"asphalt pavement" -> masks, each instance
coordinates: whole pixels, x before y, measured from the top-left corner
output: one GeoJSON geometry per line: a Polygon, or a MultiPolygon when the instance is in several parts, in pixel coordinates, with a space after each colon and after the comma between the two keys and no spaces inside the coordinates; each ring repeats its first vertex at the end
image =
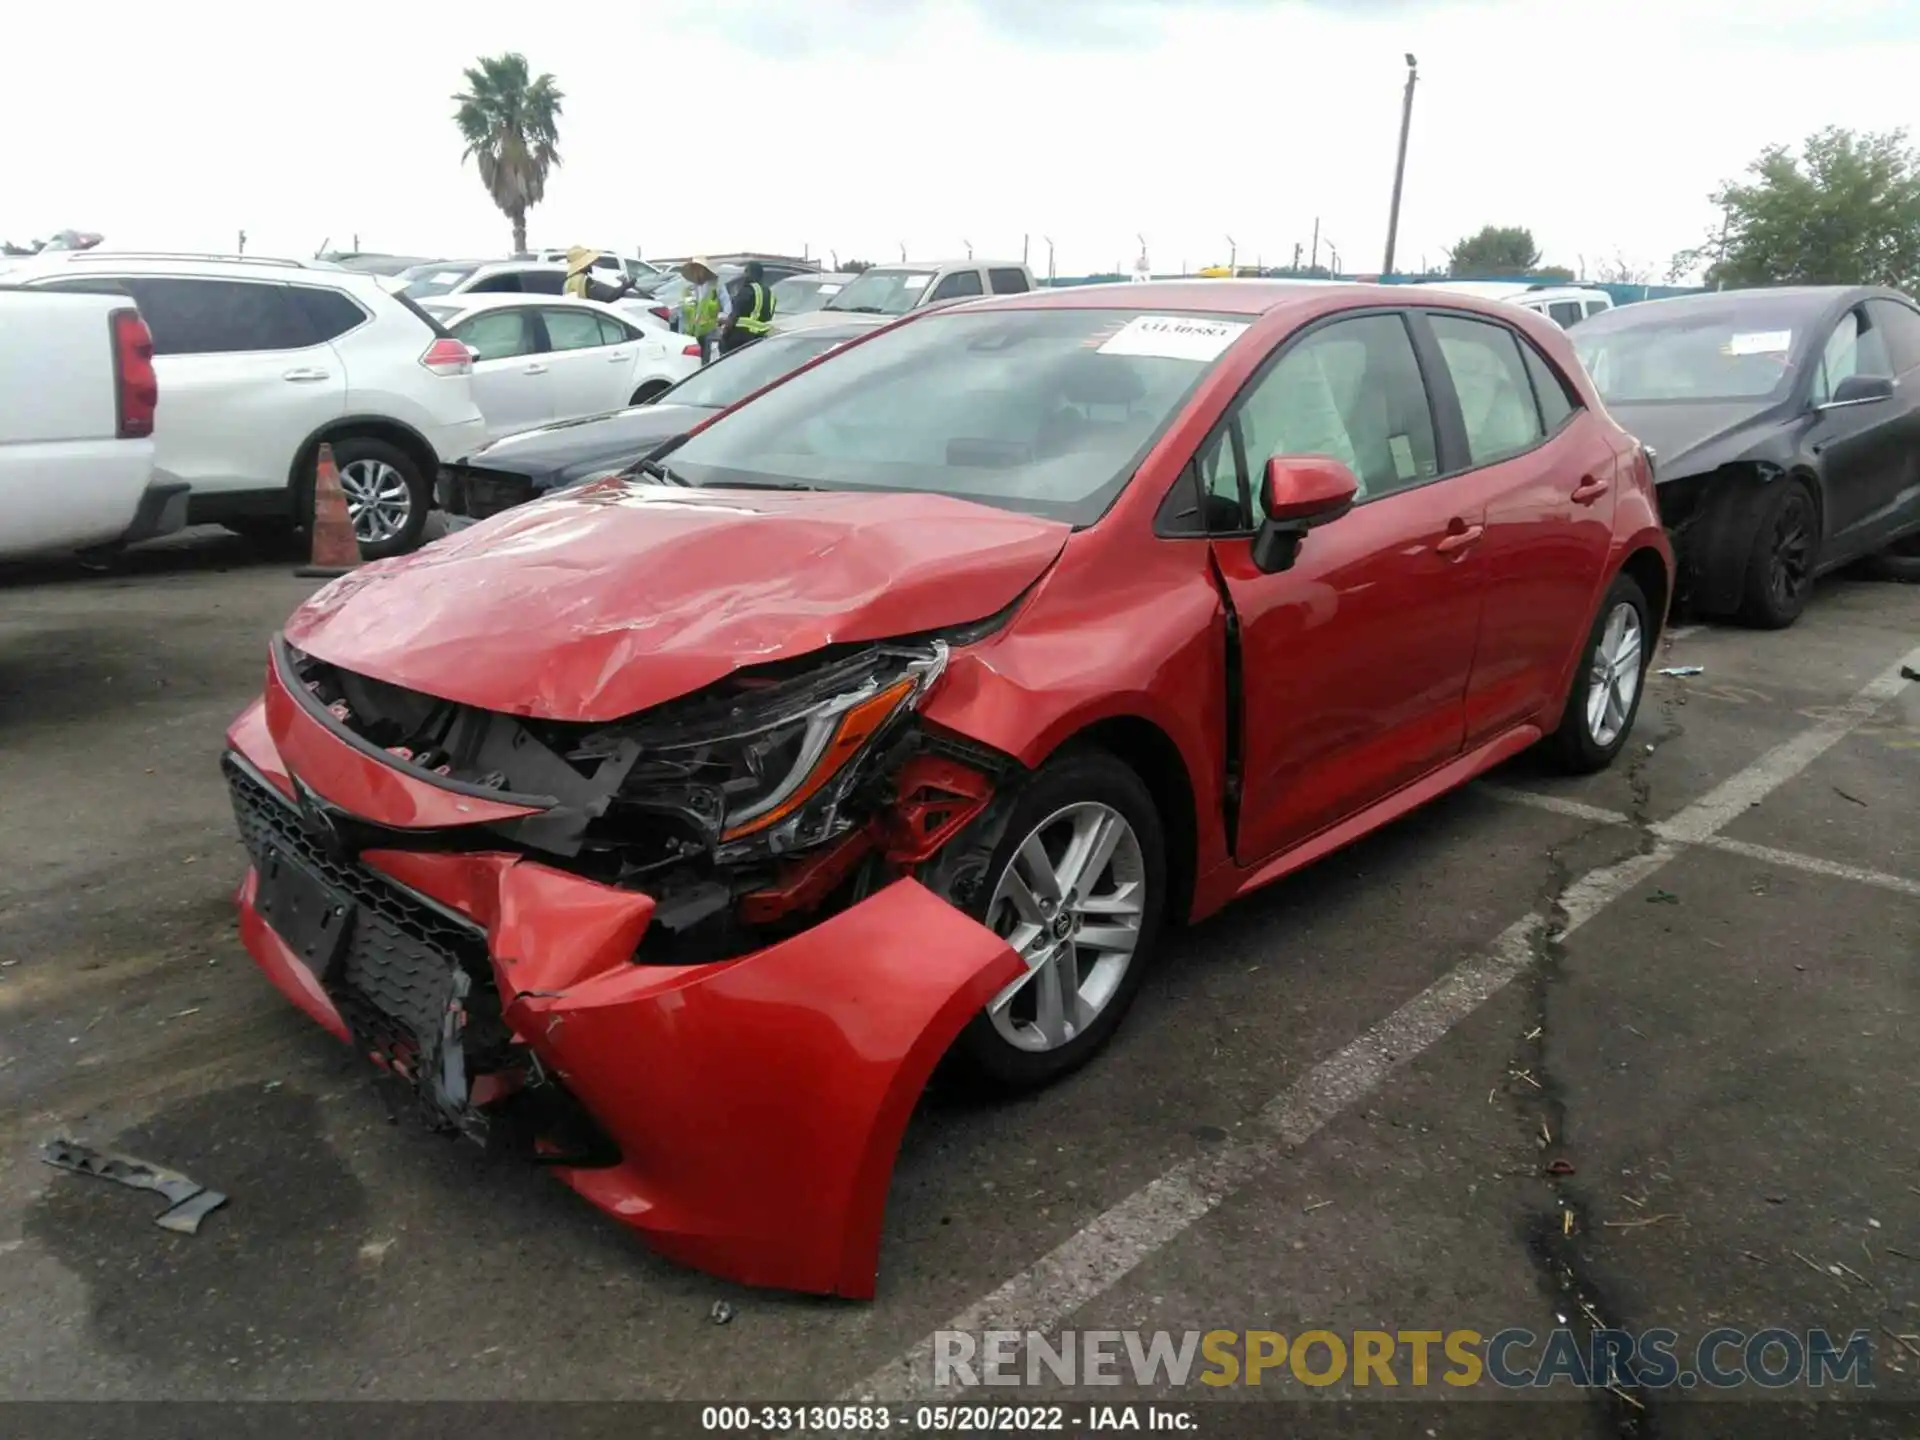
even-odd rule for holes
{"type": "MultiPolygon", "coordinates": [[[[1873,1408],[1857,1386],[1724,1391],[1552,1388],[1529,1434],[1794,1434],[1807,1400],[1863,1434],[1920,1434],[1920,1358],[1920,691],[1920,587],[1838,578],[1787,633],[1682,627],[1656,663],[1705,673],[1653,679],[1628,762],[1591,780],[1558,779],[1528,757],[1171,940],[1119,1039],[1092,1067],[1040,1095],[996,1106],[935,1097],[910,1126],[890,1195],[877,1300],[864,1305],[747,1291],[670,1265],[545,1176],[392,1121],[358,1061],[279,1000],[236,943],[230,898],[244,867],[217,764],[223,727],[259,686],[267,636],[315,584],[214,531],[131,554],[106,575],[52,567],[0,577],[0,1399],[602,1399],[919,1401],[956,1395],[935,1372],[936,1332],[1410,1331],[1812,1329],[1872,1335],[1873,1408]],[[59,1133],[168,1165],[232,1197],[191,1237],[155,1228],[164,1201],[39,1164],[39,1142],[59,1133]]],[[[1320,1386],[1281,1365],[1258,1388],[1044,1382],[1012,1393],[1022,1402],[1146,1399],[1210,1403],[1382,1397],[1348,1371],[1320,1386]]],[[[1412,1385],[1403,1358],[1391,1398],[1356,1409],[1351,1434],[1399,1434],[1414,1401],[1429,1433],[1460,1433],[1453,1416],[1515,1400],[1495,1386],[1412,1385]]]]}

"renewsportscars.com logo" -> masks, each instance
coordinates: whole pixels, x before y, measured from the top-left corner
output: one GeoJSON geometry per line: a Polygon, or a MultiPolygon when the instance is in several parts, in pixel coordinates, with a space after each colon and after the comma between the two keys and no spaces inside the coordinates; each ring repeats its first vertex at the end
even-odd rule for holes
{"type": "Polygon", "coordinates": [[[936,1387],[1125,1385],[1221,1387],[1295,1383],[1318,1388],[1345,1382],[1356,1388],[1492,1385],[1513,1390],[1547,1389],[1561,1383],[1579,1388],[1711,1389],[1874,1386],[1871,1334],[1858,1329],[1839,1341],[1825,1329],[1712,1329],[1688,1345],[1674,1329],[1594,1330],[1584,1340],[1566,1327],[1544,1332],[1511,1327],[1486,1337],[1474,1330],[1309,1330],[1290,1336],[1278,1331],[1062,1331],[1057,1336],[1019,1331],[940,1331],[935,1336],[933,1379],[936,1387]]]}

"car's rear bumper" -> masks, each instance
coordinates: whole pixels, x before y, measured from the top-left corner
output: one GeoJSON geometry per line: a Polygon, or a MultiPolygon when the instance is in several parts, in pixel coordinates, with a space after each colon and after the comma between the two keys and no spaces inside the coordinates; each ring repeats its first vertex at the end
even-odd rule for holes
{"type": "Polygon", "coordinates": [[[167,535],[182,528],[186,525],[191,487],[188,482],[176,479],[166,472],[156,472],[142,495],[133,518],[121,539],[123,543],[130,544],[167,535]]]}
{"type": "Polygon", "coordinates": [[[252,865],[238,895],[242,941],[271,982],[319,1024],[409,1082],[442,1127],[478,1135],[524,1111],[579,1114],[568,1135],[538,1134],[534,1151],[577,1191],[678,1261],[745,1283],[866,1299],[874,1292],[882,1211],[901,1134],[934,1066],[970,1018],[1020,970],[1021,960],[997,937],[911,880],[899,881],[798,935],[732,960],[694,967],[635,964],[635,950],[655,911],[649,895],[603,885],[512,853],[409,850],[330,851],[310,786],[335,805],[426,783],[361,755],[294,707],[274,707],[274,725],[308,727],[277,739],[258,704],[231,727],[226,768],[252,865]],[[292,860],[350,901],[354,918],[338,955],[302,958],[262,909],[262,874],[292,860]],[[281,753],[303,756],[299,785],[281,753]]]}

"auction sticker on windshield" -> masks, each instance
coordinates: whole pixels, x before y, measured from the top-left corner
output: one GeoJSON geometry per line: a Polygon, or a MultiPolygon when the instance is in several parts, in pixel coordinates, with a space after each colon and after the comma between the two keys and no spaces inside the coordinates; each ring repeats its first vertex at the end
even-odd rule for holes
{"type": "Polygon", "coordinates": [[[1792,331],[1771,331],[1767,332],[1737,333],[1731,336],[1726,352],[1732,356],[1785,353],[1791,349],[1792,331]]]}
{"type": "Polygon", "coordinates": [[[1191,317],[1156,315],[1141,315],[1131,320],[1097,348],[1097,353],[1209,362],[1215,359],[1248,328],[1248,324],[1191,317]]]}

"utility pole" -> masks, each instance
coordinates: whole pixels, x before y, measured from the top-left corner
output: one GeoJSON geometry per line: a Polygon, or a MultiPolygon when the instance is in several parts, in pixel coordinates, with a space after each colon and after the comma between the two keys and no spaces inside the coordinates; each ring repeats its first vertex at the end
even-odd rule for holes
{"type": "Polygon", "coordinates": [[[357,232],[353,235],[353,249],[355,253],[359,253],[360,249],[360,238],[357,232]]]}
{"type": "Polygon", "coordinates": [[[238,248],[236,253],[244,255],[245,251],[247,235],[245,230],[241,229],[238,233],[238,248]]]}
{"type": "Polygon", "coordinates": [[[1382,278],[1390,276],[1393,272],[1414,93],[1418,78],[1417,61],[1413,54],[1407,53],[1405,57],[1408,73],[1404,96],[1402,120],[1393,188],[1382,278]]]}
{"type": "Polygon", "coordinates": [[[1237,272],[1237,243],[1232,235],[1226,236],[1229,246],[1229,262],[1228,266],[1229,278],[1233,277],[1237,272]]]}
{"type": "Polygon", "coordinates": [[[1313,230],[1311,258],[1309,268],[1318,269],[1318,258],[1320,242],[1320,219],[1316,217],[1313,230]]]}
{"type": "Polygon", "coordinates": [[[966,254],[966,258],[970,260],[973,258],[973,248],[970,241],[962,239],[966,254]]]}
{"type": "Polygon", "coordinates": [[[1302,245],[1297,241],[1293,248],[1293,255],[1291,268],[1296,275],[1300,269],[1300,262],[1302,249],[1302,245]]]}
{"type": "Polygon", "coordinates": [[[907,257],[907,246],[905,240],[899,241],[900,259],[902,264],[906,263],[907,257]]]}
{"type": "Polygon", "coordinates": [[[1030,234],[1023,234],[1022,253],[1022,263],[1024,267],[1029,263],[1029,248],[1030,234]]]}
{"type": "Polygon", "coordinates": [[[1047,274],[1050,285],[1055,278],[1055,243],[1052,238],[1043,236],[1048,248],[1047,274]]]}
{"type": "Polygon", "coordinates": [[[1333,242],[1329,239],[1330,265],[1332,275],[1337,276],[1341,273],[1340,268],[1339,252],[1333,242]]]}

